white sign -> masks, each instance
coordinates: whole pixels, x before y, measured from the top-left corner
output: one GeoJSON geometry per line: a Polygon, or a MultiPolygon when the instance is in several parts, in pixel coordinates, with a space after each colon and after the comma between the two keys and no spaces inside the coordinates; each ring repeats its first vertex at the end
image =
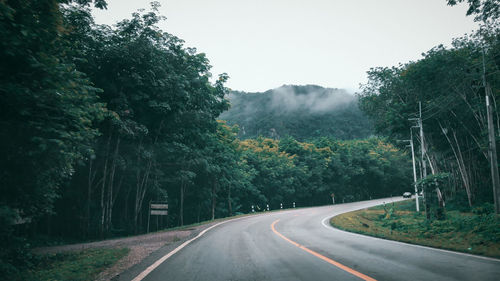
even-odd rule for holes
{"type": "Polygon", "coordinates": [[[160,209],[164,210],[168,209],[168,204],[154,204],[152,203],[151,205],[151,209],[160,209]]]}
{"type": "Polygon", "coordinates": [[[151,215],[168,215],[168,211],[166,210],[151,210],[151,215]]]}
{"type": "Polygon", "coordinates": [[[168,204],[159,202],[155,203],[150,203],[150,215],[168,215],[168,204]]]}

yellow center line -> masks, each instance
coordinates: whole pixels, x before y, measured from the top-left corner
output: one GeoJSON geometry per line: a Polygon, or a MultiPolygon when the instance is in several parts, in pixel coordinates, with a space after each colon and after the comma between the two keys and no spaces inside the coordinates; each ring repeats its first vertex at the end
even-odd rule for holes
{"type": "Polygon", "coordinates": [[[293,241],[277,231],[275,228],[275,224],[280,220],[278,219],[271,224],[271,228],[274,233],[286,241],[299,248],[325,261],[343,270],[364,280],[369,281],[377,281],[377,280],[359,272],[344,265],[331,259],[320,254],[312,250],[308,249],[308,248],[293,241]]]}

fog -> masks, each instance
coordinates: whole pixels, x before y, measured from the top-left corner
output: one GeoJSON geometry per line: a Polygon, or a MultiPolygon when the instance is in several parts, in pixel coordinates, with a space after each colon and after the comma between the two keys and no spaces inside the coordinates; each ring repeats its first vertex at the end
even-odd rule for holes
{"type": "Polygon", "coordinates": [[[295,87],[290,85],[286,85],[275,89],[274,88],[272,97],[271,106],[275,108],[284,109],[287,111],[306,110],[312,113],[322,113],[326,111],[331,111],[350,103],[354,101],[355,97],[344,90],[340,89],[324,88],[311,85],[295,87]]]}
{"type": "Polygon", "coordinates": [[[230,112],[226,112],[221,115],[222,119],[228,115],[244,115],[248,121],[253,115],[260,111],[274,112],[276,114],[282,113],[287,114],[296,111],[319,114],[333,111],[351,104],[356,101],[356,97],[343,89],[329,88],[325,88],[314,85],[297,86],[293,85],[283,85],[283,86],[264,92],[255,93],[231,92],[228,97],[231,103],[230,112]]]}

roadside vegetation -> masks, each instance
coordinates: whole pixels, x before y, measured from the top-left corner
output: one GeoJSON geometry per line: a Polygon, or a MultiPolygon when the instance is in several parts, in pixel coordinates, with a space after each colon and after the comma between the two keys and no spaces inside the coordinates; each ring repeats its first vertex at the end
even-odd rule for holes
{"type": "MultiPolygon", "coordinates": [[[[32,262],[30,256],[33,245],[97,240],[145,233],[149,222],[152,230],[169,228],[246,213],[255,210],[287,208],[320,205],[332,202],[349,202],[401,194],[412,184],[410,154],[398,140],[407,138],[420,101],[424,108],[423,124],[428,152],[426,160],[435,176],[422,179],[419,184],[429,199],[439,190],[439,198],[426,205],[428,211],[433,210],[440,221],[427,223],[443,224],[443,198],[452,203],[466,202],[466,209],[472,210],[492,200],[487,153],[484,88],[482,81],[485,76],[494,98],[500,96],[500,38],[497,25],[488,25],[472,36],[455,40],[452,49],[439,46],[427,52],[422,60],[390,68],[375,68],[368,72],[369,80],[358,97],[360,108],[373,120],[345,126],[344,130],[373,122],[378,136],[366,139],[341,140],[325,135],[322,129],[308,135],[247,139],[238,139],[239,126],[230,126],[218,118],[230,108],[225,83],[229,77],[225,72],[214,79],[208,58],[194,48],[185,46],[181,39],[159,28],[159,23],[166,19],[158,14],[159,2],[152,2],[150,11],[140,10],[112,26],[96,24],[92,16],[91,7],[106,8],[106,0],[58,0],[28,1],[0,0],[0,93],[0,276],[7,280],[15,280],[23,273],[45,263],[32,262]],[[151,201],[168,203],[168,215],[148,220],[151,201]]],[[[485,22],[498,20],[498,6],[491,1],[473,1],[470,14],[481,13],[485,22]]],[[[306,129],[308,120],[300,114],[278,122],[306,129]]],[[[68,260],[78,264],[85,255],[72,254],[53,257],[46,260],[68,260]]],[[[343,134],[358,137],[367,135],[343,134]]]]}
{"type": "Polygon", "coordinates": [[[271,209],[311,206],[331,203],[333,193],[337,202],[346,202],[387,196],[403,190],[394,190],[391,186],[406,186],[411,183],[409,156],[382,138],[343,140],[321,137],[298,142],[294,137],[237,139],[238,126],[230,126],[217,118],[230,107],[226,97],[230,90],[224,86],[228,77],[225,73],[212,80],[211,66],[205,55],[185,45],[181,39],[160,29],[158,24],[165,19],[158,12],[159,2],[152,2],[149,11],[142,10],[112,26],[94,23],[90,7],[106,8],[106,0],[61,0],[57,1],[0,1],[0,45],[0,174],[0,276],[12,280],[22,271],[32,266],[27,258],[33,246],[92,241],[145,233],[149,224],[151,230],[164,229],[251,212],[253,205],[256,211],[271,209]],[[148,221],[149,205],[151,201],[168,203],[168,216],[154,217],[148,221]]]}
{"type": "Polygon", "coordinates": [[[368,70],[368,82],[363,85],[359,98],[361,108],[374,122],[376,132],[387,137],[389,141],[404,150],[407,143],[399,140],[413,140],[415,147],[417,175],[421,180],[419,190],[423,190],[426,198],[436,197],[440,205],[453,201],[462,204],[465,208],[472,209],[486,202],[493,203],[492,181],[489,152],[489,122],[498,136],[499,124],[498,102],[500,95],[500,25],[497,20],[492,22],[485,22],[478,31],[460,38],[454,39],[451,47],[437,46],[425,53],[421,59],[404,63],[391,67],[378,67],[368,70]],[[494,105],[491,110],[494,116],[492,123],[487,120],[487,94],[494,105]],[[419,127],[422,127],[423,142],[418,137],[420,133],[419,127]],[[421,151],[426,151],[423,158],[421,151]]]}
{"type": "Polygon", "coordinates": [[[474,254],[500,258],[500,216],[495,214],[492,204],[486,203],[474,208],[470,211],[464,212],[457,210],[446,210],[446,220],[427,220],[424,212],[415,212],[415,200],[407,200],[391,204],[387,204],[343,214],[332,218],[330,222],[332,226],[348,231],[398,241],[474,254]]]}
{"type": "Polygon", "coordinates": [[[40,281],[61,280],[84,281],[94,280],[100,272],[111,266],[124,256],[128,254],[129,250],[125,248],[121,249],[90,249],[82,251],[52,254],[36,255],[31,258],[32,265],[31,269],[21,272],[18,280],[35,280],[40,281]]]}

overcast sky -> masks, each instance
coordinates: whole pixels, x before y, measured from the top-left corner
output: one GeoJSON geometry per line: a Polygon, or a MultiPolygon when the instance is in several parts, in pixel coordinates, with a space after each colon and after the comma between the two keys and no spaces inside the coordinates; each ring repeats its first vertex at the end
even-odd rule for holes
{"type": "MultiPolygon", "coordinates": [[[[199,52],[206,53],[211,63],[213,76],[225,72],[230,76],[227,86],[235,90],[250,91],[263,91],[287,84],[315,84],[326,87],[341,88],[353,91],[359,88],[359,84],[366,82],[366,72],[370,67],[391,66],[421,58],[422,53],[439,44],[450,45],[452,39],[471,32],[477,26],[471,17],[465,17],[466,5],[450,7],[446,5],[446,0],[160,0],[161,6],[160,11],[168,19],[159,25],[162,29],[184,40],[187,46],[197,48],[199,52]]],[[[140,8],[148,8],[150,0],[108,0],[108,10],[93,12],[97,23],[113,24],[140,8]]]]}

